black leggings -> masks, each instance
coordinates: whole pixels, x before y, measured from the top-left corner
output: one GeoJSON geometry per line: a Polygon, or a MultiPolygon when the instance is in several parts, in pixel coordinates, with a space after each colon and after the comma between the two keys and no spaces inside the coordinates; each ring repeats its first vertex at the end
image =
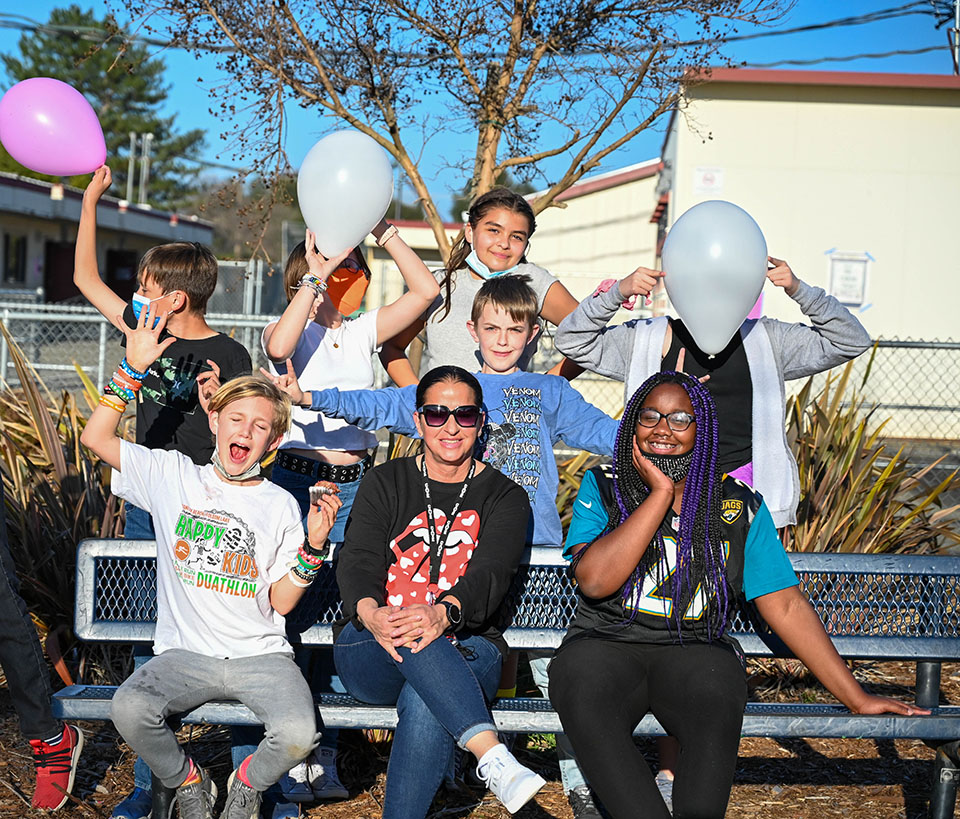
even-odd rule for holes
{"type": "Polygon", "coordinates": [[[664,646],[603,640],[586,637],[563,645],[549,666],[550,697],[585,775],[614,819],[670,817],[657,789],[652,772],[634,742],[631,732],[649,710],[655,715],[665,730],[678,739],[681,747],[673,794],[674,819],[724,817],[734,776],[744,707],[747,695],[745,673],[734,651],[725,644],[690,643],[664,646]]]}

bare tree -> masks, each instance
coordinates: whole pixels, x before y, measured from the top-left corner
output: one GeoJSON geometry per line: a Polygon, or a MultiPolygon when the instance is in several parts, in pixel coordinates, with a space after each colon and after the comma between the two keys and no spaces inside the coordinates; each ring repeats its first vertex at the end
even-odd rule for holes
{"type": "Polygon", "coordinates": [[[453,161],[463,169],[471,197],[485,192],[506,169],[521,181],[541,176],[540,162],[562,156],[565,170],[547,181],[547,190],[533,205],[538,212],[555,203],[558,195],[678,104],[683,83],[699,69],[719,60],[724,38],[736,21],[769,22],[777,17],[785,0],[494,0],[480,3],[463,0],[126,0],[130,12],[146,26],[192,49],[218,51],[226,82],[217,90],[225,120],[238,122],[235,145],[265,178],[291,171],[284,150],[285,104],[308,106],[375,139],[399,164],[416,193],[443,255],[450,246],[433,192],[418,166],[432,135],[442,130],[477,134],[474,155],[453,161]]]}

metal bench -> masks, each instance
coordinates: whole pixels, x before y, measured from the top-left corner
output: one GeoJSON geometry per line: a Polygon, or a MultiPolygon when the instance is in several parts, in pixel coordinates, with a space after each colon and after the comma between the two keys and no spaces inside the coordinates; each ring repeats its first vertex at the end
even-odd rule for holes
{"type": "MultiPolygon", "coordinates": [[[[748,703],[741,732],[744,736],[920,739],[937,748],[930,814],[935,819],[952,818],[960,772],[957,750],[960,737],[960,706],[939,706],[941,662],[960,660],[960,558],[899,555],[795,554],[790,556],[804,588],[842,657],[849,659],[904,660],[916,663],[916,702],[933,713],[922,717],[852,715],[841,705],[748,703]]],[[[155,617],[155,547],[152,541],[86,540],[80,544],[77,565],[75,632],[83,640],[146,643],[152,640],[155,617]]],[[[576,607],[576,594],[558,549],[533,549],[520,569],[503,607],[506,641],[515,649],[548,649],[557,647],[576,607]]],[[[501,731],[559,733],[563,728],[547,699],[519,698],[494,702],[492,713],[501,731]]],[[[397,720],[395,708],[368,705],[343,695],[327,694],[319,696],[319,707],[326,725],[347,728],[394,728],[397,720]]],[[[73,685],[57,692],[53,709],[62,718],[108,720],[114,686],[73,685]]],[[[316,624],[302,634],[303,645],[332,645],[332,624],[342,616],[332,568],[326,567],[317,580],[312,602],[316,624]]],[[[748,657],[791,656],[784,647],[745,611],[737,614],[732,631],[748,657]]],[[[257,724],[249,710],[237,702],[211,702],[182,716],[186,723],[257,724]]],[[[649,713],[634,732],[649,737],[665,733],[649,713]]]]}

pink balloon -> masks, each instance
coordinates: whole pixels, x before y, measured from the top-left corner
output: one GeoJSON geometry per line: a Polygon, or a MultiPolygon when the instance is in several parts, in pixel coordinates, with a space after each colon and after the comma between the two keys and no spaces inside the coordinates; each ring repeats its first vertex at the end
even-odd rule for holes
{"type": "Polygon", "coordinates": [[[105,163],[106,149],[103,133],[95,112],[84,96],[68,84],[52,78],[41,77],[24,80],[11,87],[0,100],[0,143],[17,162],[33,171],[54,176],[70,176],[89,173],[105,163]]]}

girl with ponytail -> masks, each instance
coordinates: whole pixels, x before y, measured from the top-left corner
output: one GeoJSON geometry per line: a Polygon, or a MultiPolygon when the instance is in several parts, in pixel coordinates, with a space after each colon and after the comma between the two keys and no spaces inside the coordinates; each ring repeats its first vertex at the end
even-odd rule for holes
{"type": "Polygon", "coordinates": [[[582,481],[567,539],[580,596],[578,611],[550,668],[550,696],[588,781],[614,819],[670,816],[651,772],[632,739],[633,729],[649,710],[682,747],[673,790],[673,817],[724,817],[732,784],[747,689],[742,654],[727,629],[739,604],[751,599],[766,622],[836,697],[855,713],[927,713],[897,700],[869,695],[859,686],[828,638],[816,613],[804,597],[760,495],[719,471],[716,409],[710,394],[696,378],[678,372],[661,372],[644,382],[627,404],[618,432],[612,470],[590,470],[582,481]]]}
{"type": "MultiPolygon", "coordinates": [[[[434,273],[440,283],[440,294],[423,316],[382,346],[381,361],[394,382],[401,387],[417,383],[418,377],[406,356],[405,349],[422,330],[425,335],[425,346],[419,370],[423,374],[440,365],[456,365],[472,373],[480,370],[476,345],[466,330],[466,322],[470,320],[474,298],[485,280],[505,275],[527,275],[537,296],[539,315],[556,325],[577,307],[576,301],[561,282],[544,269],[529,263],[526,256],[536,225],[533,209],[524,197],[504,187],[497,187],[475,199],[468,210],[463,232],[453,248],[446,267],[434,273]]],[[[521,359],[520,369],[526,369],[538,343],[534,338],[521,359]]],[[[563,374],[571,378],[583,370],[567,364],[563,374]]],[[[560,374],[560,364],[551,373],[560,374]]]]}

